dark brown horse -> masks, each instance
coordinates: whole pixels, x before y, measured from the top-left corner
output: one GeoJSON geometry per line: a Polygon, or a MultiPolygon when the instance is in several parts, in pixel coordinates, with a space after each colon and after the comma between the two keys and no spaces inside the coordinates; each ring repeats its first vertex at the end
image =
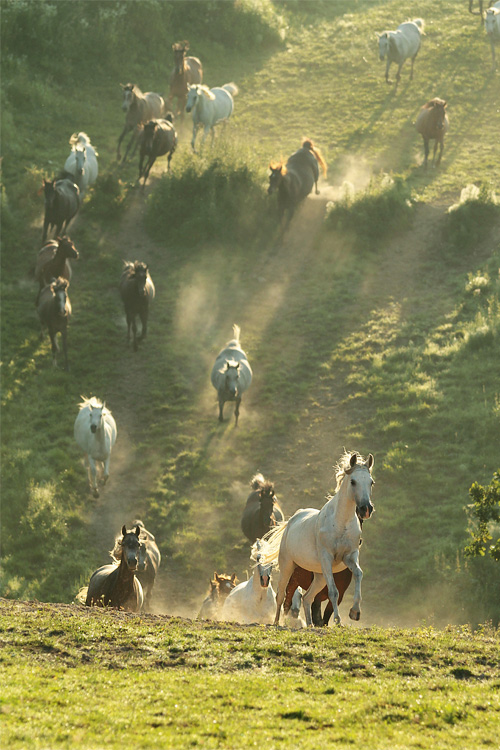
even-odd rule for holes
{"type": "Polygon", "coordinates": [[[155,288],[146,263],[137,260],[133,262],[124,261],[124,268],[119,285],[119,291],[124,305],[127,322],[127,338],[129,342],[131,329],[133,334],[133,346],[135,352],[138,348],[137,337],[136,317],[140,316],[142,327],[140,339],[144,339],[147,334],[149,303],[155,296],[155,288]]]}
{"type": "Polygon", "coordinates": [[[56,180],[48,180],[44,179],[42,189],[44,191],[45,207],[44,224],[42,238],[42,242],[45,242],[48,233],[52,227],[55,227],[56,236],[61,234],[62,230],[66,230],[69,223],[79,210],[80,204],[80,192],[78,187],[71,179],[65,178],[56,180]]]}
{"type": "Polygon", "coordinates": [[[177,134],[173,124],[171,115],[167,115],[165,119],[154,119],[145,124],[140,140],[139,180],[143,176],[143,186],[145,186],[151,168],[158,157],[163,155],[168,154],[167,170],[170,171],[170,163],[177,146],[177,134]],[[146,158],[146,163],[143,168],[143,163],[146,158]]]}
{"type": "Polygon", "coordinates": [[[270,162],[270,169],[268,194],[278,193],[278,207],[279,217],[282,224],[286,212],[287,218],[284,228],[288,226],[297,207],[309,194],[314,186],[316,194],[320,193],[317,186],[319,175],[319,165],[326,176],[327,167],[320,151],[310,139],[304,139],[301,147],[293,154],[289,158],[286,165],[281,162],[270,162]]]}
{"type": "MultiPolygon", "coordinates": [[[[305,592],[309,588],[314,577],[313,573],[298,566],[296,566],[287,586],[284,604],[284,615],[288,613],[291,607],[294,594],[299,585],[305,592]]],[[[333,613],[333,607],[328,598],[327,585],[316,596],[312,605],[312,617],[314,626],[319,627],[326,627],[333,613]],[[323,615],[321,613],[321,605],[324,600],[328,602],[323,615]]],[[[352,572],[347,567],[344,570],[333,574],[336,587],[339,593],[338,604],[340,604],[352,578],[352,572]]]]}
{"type": "Polygon", "coordinates": [[[189,84],[202,84],[203,72],[202,65],[199,59],[191,56],[186,57],[186,53],[189,48],[189,41],[183,41],[172,44],[175,65],[170,77],[170,88],[168,100],[168,107],[171,108],[173,99],[177,99],[177,107],[176,114],[180,114],[181,122],[183,121],[189,84]]]}
{"type": "Polygon", "coordinates": [[[219,611],[231,590],[237,585],[238,580],[235,572],[231,576],[214,572],[214,576],[210,583],[210,589],[208,594],[204,600],[197,616],[200,619],[219,620],[219,611]]]}
{"type": "Polygon", "coordinates": [[[161,554],[156,543],[154,535],[146,529],[141,519],[133,522],[133,526],[140,529],[140,536],[141,548],[137,571],[137,576],[143,588],[144,594],[144,609],[149,611],[152,592],[157,574],[161,561],[161,554]]]}
{"type": "Polygon", "coordinates": [[[72,309],[67,291],[69,283],[66,278],[58,277],[40,291],[37,300],[37,311],[41,326],[40,338],[43,338],[44,328],[47,328],[50,338],[52,347],[53,363],[57,367],[57,353],[59,349],[56,338],[57,333],[61,334],[65,364],[65,369],[68,370],[67,335],[68,324],[72,309]]]}
{"type": "Polygon", "coordinates": [[[122,110],[126,113],[124,128],[119,138],[117,146],[117,161],[120,161],[121,155],[120,149],[121,143],[126,134],[132,131],[132,135],[129,141],[122,161],[125,162],[130,150],[133,145],[132,157],[138,145],[138,136],[140,132],[140,127],[151,119],[160,118],[165,114],[165,103],[163,99],[159,94],[152,92],[143,93],[138,86],[132,83],[127,83],[126,85],[120,84],[123,90],[122,110]]]}
{"type": "Polygon", "coordinates": [[[270,480],[265,480],[262,474],[258,473],[252,478],[251,483],[252,491],[248,497],[246,502],[241,521],[241,527],[243,532],[252,544],[258,539],[261,539],[271,528],[284,520],[284,515],[278,503],[274,489],[274,485],[270,480]]]}
{"type": "Polygon", "coordinates": [[[424,167],[427,168],[429,151],[429,140],[435,140],[434,148],[432,166],[439,166],[444,148],[444,136],[448,129],[449,125],[448,117],[446,111],[446,101],[439,98],[433,98],[423,105],[417,117],[415,124],[417,131],[423,136],[425,157],[424,160],[424,167]],[[440,151],[436,162],[436,156],[438,145],[440,146],[440,151]]]}
{"type": "Polygon", "coordinates": [[[141,610],[143,603],[143,591],[140,583],[136,576],[140,551],[140,526],[128,532],[124,524],[121,537],[117,537],[111,556],[115,562],[101,567],[92,574],[86,596],[85,605],[90,606],[106,606],[136,612],[141,610]]]}
{"type": "Polygon", "coordinates": [[[79,254],[74,244],[69,237],[63,236],[49,241],[42,247],[38,254],[35,270],[35,277],[39,283],[39,293],[37,297],[36,304],[38,304],[40,293],[43,287],[50,283],[53,278],[62,277],[71,282],[72,271],[70,263],[70,259],[78,259],[79,254]]]}

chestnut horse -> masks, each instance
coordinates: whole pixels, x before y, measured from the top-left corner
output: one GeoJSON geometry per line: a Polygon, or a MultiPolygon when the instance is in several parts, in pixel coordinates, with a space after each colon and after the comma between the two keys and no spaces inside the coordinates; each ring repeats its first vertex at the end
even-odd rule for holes
{"type": "Polygon", "coordinates": [[[444,136],[447,131],[449,126],[449,122],[446,110],[446,101],[439,98],[433,98],[423,105],[417,117],[415,124],[417,131],[422,135],[424,142],[424,165],[427,169],[429,150],[429,140],[435,140],[434,148],[432,166],[438,166],[441,160],[444,147],[444,136]],[[436,156],[438,145],[440,146],[440,151],[436,162],[436,156]]]}
{"type": "Polygon", "coordinates": [[[203,71],[201,62],[198,58],[190,56],[186,57],[186,52],[189,48],[189,41],[183,41],[172,44],[172,49],[174,53],[174,59],[175,65],[170,77],[170,89],[167,104],[168,108],[171,108],[173,99],[176,98],[177,102],[177,109],[176,114],[180,114],[181,122],[183,121],[189,84],[201,84],[203,79],[203,71]]]}
{"type": "Polygon", "coordinates": [[[85,602],[86,606],[106,606],[136,612],[141,610],[143,603],[143,591],[140,583],[136,576],[138,566],[140,550],[140,527],[136,526],[134,530],[127,532],[125,524],[122,528],[122,536],[116,538],[114,549],[110,554],[115,563],[102,566],[92,574],[87,591],[85,602]]]}
{"type": "Polygon", "coordinates": [[[41,290],[55,278],[62,277],[70,282],[72,274],[70,259],[79,259],[79,254],[74,244],[69,237],[63,236],[48,241],[41,249],[38,254],[35,270],[35,277],[39,283],[39,292],[35,304],[38,304],[40,294],[41,290]]]}
{"type": "MultiPolygon", "coordinates": [[[[287,585],[283,611],[286,616],[292,607],[292,601],[296,590],[299,586],[306,592],[312,583],[314,577],[313,573],[297,566],[289,580],[287,585]]],[[[317,627],[327,627],[333,611],[333,604],[329,601],[327,585],[316,595],[312,605],[312,615],[313,625],[317,627]],[[321,612],[321,605],[324,600],[328,602],[323,614],[321,612]]],[[[333,574],[336,587],[339,593],[337,604],[340,604],[352,578],[352,572],[346,567],[344,570],[333,574]]]]}

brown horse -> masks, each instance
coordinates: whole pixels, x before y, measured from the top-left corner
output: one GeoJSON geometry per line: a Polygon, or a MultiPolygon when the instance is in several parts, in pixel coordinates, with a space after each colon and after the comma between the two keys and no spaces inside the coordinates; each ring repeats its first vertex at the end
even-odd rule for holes
{"type": "Polygon", "coordinates": [[[278,193],[278,212],[282,226],[285,213],[288,214],[284,229],[288,226],[299,203],[304,200],[315,186],[315,193],[320,194],[317,185],[319,177],[319,165],[326,176],[327,166],[320,151],[310,139],[304,139],[300,148],[288,158],[286,165],[281,162],[271,162],[269,166],[271,171],[269,178],[268,194],[278,193]]]}
{"type": "Polygon", "coordinates": [[[141,546],[139,539],[141,527],[137,526],[134,530],[127,532],[125,524],[122,528],[122,536],[116,538],[114,548],[110,554],[115,563],[102,566],[92,574],[87,591],[85,602],[86,606],[106,606],[136,612],[141,610],[143,603],[143,591],[140,583],[136,576],[141,546]]]}
{"type": "Polygon", "coordinates": [[[429,140],[435,140],[434,148],[432,166],[439,166],[444,148],[444,136],[447,131],[449,126],[449,122],[446,110],[447,101],[437,98],[433,98],[423,105],[417,117],[415,124],[417,131],[423,136],[425,157],[424,162],[424,167],[427,168],[429,151],[429,140]],[[435,161],[438,143],[440,147],[440,150],[437,161],[435,161]]]}
{"type": "Polygon", "coordinates": [[[186,52],[189,48],[189,41],[183,41],[172,44],[175,65],[170,77],[170,88],[168,100],[168,107],[171,108],[173,99],[176,98],[177,102],[177,109],[176,114],[180,114],[181,122],[183,121],[189,84],[202,84],[203,72],[202,65],[199,59],[191,56],[186,57],[186,52]]]}
{"type": "Polygon", "coordinates": [[[56,239],[50,240],[42,247],[38,254],[35,270],[35,277],[39,283],[39,293],[37,297],[36,304],[38,304],[40,293],[43,287],[50,283],[53,278],[62,277],[71,282],[72,271],[70,263],[70,259],[79,259],[79,254],[74,244],[69,237],[63,236],[56,239]]]}
{"type": "Polygon", "coordinates": [[[252,491],[248,497],[246,502],[241,521],[241,527],[243,532],[252,544],[258,539],[261,539],[271,528],[284,520],[284,515],[278,503],[274,489],[274,484],[270,481],[265,479],[260,472],[252,478],[251,483],[252,491]]]}
{"type": "Polygon", "coordinates": [[[77,185],[74,183],[72,178],[64,178],[56,180],[43,180],[43,186],[39,192],[44,191],[45,209],[42,242],[45,242],[48,233],[54,226],[56,236],[67,229],[69,222],[74,218],[80,207],[80,191],[77,185]]]}
{"type": "Polygon", "coordinates": [[[146,529],[141,519],[133,522],[133,527],[141,529],[139,539],[141,543],[141,548],[137,571],[137,576],[143,588],[144,594],[144,609],[149,611],[152,592],[154,586],[155,580],[161,561],[161,554],[156,543],[154,535],[146,529]]]}
{"type": "Polygon", "coordinates": [[[68,363],[67,344],[67,331],[68,323],[72,310],[71,305],[67,291],[69,283],[66,278],[58,277],[40,291],[37,300],[37,311],[41,326],[40,340],[43,336],[44,328],[47,328],[51,341],[54,366],[57,366],[57,353],[59,349],[56,339],[57,332],[61,334],[65,364],[65,370],[69,369],[68,363]]]}
{"type": "Polygon", "coordinates": [[[159,94],[152,92],[143,93],[138,86],[132,83],[127,83],[126,85],[120,84],[123,90],[122,110],[126,113],[124,128],[119,138],[117,146],[117,161],[120,161],[121,154],[120,149],[121,143],[126,134],[133,131],[122,160],[124,163],[133,145],[132,157],[138,145],[138,135],[140,132],[140,126],[152,119],[160,118],[164,115],[165,109],[165,103],[163,99],[159,94]]]}
{"type": "Polygon", "coordinates": [[[172,122],[172,117],[169,112],[165,119],[154,119],[145,124],[140,140],[139,180],[143,176],[143,188],[145,185],[150,171],[157,157],[168,154],[167,170],[170,171],[170,163],[177,146],[177,134],[172,122]],[[143,163],[146,158],[146,163],[143,168],[143,163]]]}
{"type": "Polygon", "coordinates": [[[214,576],[210,583],[210,590],[203,602],[197,617],[201,619],[219,620],[219,611],[225,600],[232,589],[236,587],[238,580],[235,572],[231,576],[214,572],[214,576]]]}
{"type": "MultiPolygon", "coordinates": [[[[292,575],[287,585],[284,603],[284,615],[288,613],[292,605],[293,596],[296,590],[299,586],[306,591],[312,583],[314,576],[313,572],[308,571],[303,568],[296,566],[292,575]]],[[[333,606],[329,600],[327,586],[325,586],[316,596],[312,605],[312,617],[314,626],[319,627],[327,627],[333,611],[333,606]],[[323,614],[321,614],[321,603],[324,601],[329,601],[323,614]]],[[[336,587],[339,593],[338,604],[340,604],[352,578],[352,573],[350,569],[346,568],[344,570],[333,574],[336,587]]]]}
{"type": "Polygon", "coordinates": [[[135,352],[138,348],[137,337],[136,317],[140,316],[142,327],[140,339],[145,339],[147,332],[149,301],[155,297],[155,288],[146,263],[137,260],[134,262],[124,261],[124,266],[119,285],[119,291],[124,305],[128,327],[127,338],[129,342],[131,329],[133,334],[133,346],[135,352]]]}

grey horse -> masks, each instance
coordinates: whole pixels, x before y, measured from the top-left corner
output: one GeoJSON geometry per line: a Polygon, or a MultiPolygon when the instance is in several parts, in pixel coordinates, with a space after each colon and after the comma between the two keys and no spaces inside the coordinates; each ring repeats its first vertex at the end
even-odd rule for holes
{"type": "Polygon", "coordinates": [[[252,381],[252,371],[246,355],[240,345],[240,329],[238,325],[233,325],[234,338],[227,343],[217,356],[211,374],[211,381],[218,394],[219,412],[219,421],[223,422],[223,410],[225,401],[235,401],[235,427],[238,423],[239,409],[243,393],[248,389],[252,381]]]}

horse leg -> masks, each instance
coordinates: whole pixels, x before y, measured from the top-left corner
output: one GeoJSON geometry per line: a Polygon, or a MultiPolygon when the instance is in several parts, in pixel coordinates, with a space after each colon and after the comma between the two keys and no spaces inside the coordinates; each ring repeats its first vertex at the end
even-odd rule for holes
{"type": "MultiPolygon", "coordinates": [[[[396,86],[399,82],[401,77],[401,71],[403,64],[404,63],[401,63],[398,68],[398,70],[396,76],[396,86]]],[[[412,74],[411,74],[410,79],[411,81],[412,75],[412,74]]]]}
{"type": "Polygon", "coordinates": [[[121,156],[120,149],[121,144],[124,137],[131,128],[129,125],[125,124],[124,128],[121,134],[120,134],[117,146],[117,161],[120,161],[121,156]]]}
{"type": "Polygon", "coordinates": [[[65,365],[64,366],[65,371],[69,371],[68,357],[67,342],[67,330],[65,327],[61,332],[62,344],[65,365]]]}
{"type": "MultiPolygon", "coordinates": [[[[440,139],[439,144],[440,148],[438,158],[436,164],[436,166],[439,166],[440,164],[444,148],[444,141],[440,139]]],[[[436,139],[436,148],[438,143],[436,139]]]]}
{"type": "Polygon", "coordinates": [[[193,124],[193,129],[191,143],[192,148],[194,153],[196,153],[195,143],[197,132],[197,125],[195,124],[193,124]]]}
{"type": "Polygon", "coordinates": [[[49,334],[51,342],[51,347],[53,359],[53,366],[57,368],[57,354],[59,349],[56,337],[56,332],[49,327],[49,334]]]}
{"type": "Polygon", "coordinates": [[[424,137],[424,166],[427,170],[428,161],[429,149],[429,139],[424,137]]]}
{"type": "Polygon", "coordinates": [[[223,422],[223,410],[225,401],[223,399],[219,398],[219,422],[223,422]]]}
{"type": "Polygon", "coordinates": [[[295,567],[293,560],[287,560],[286,562],[282,559],[280,559],[279,564],[280,575],[276,595],[276,611],[274,625],[279,625],[279,621],[281,612],[281,608],[286,594],[286,589],[295,567]]]}
{"type": "Polygon", "coordinates": [[[389,59],[387,59],[386,66],[385,75],[385,79],[386,83],[390,85],[392,83],[389,78],[389,71],[391,63],[389,59]]]}
{"type": "Polygon", "coordinates": [[[235,406],[235,413],[234,411],[235,417],[235,427],[239,426],[238,425],[239,409],[241,401],[241,397],[240,397],[236,399],[235,406]]]}
{"type": "Polygon", "coordinates": [[[132,318],[131,329],[132,327],[133,341],[133,347],[134,351],[138,351],[137,334],[137,329],[135,315],[132,318]]]}
{"type": "Polygon", "coordinates": [[[323,576],[325,578],[328,590],[328,596],[333,607],[334,621],[337,625],[340,623],[340,618],[338,610],[338,603],[339,593],[335,583],[332,570],[333,562],[334,562],[333,555],[324,548],[319,554],[323,576]]]}
{"type": "Polygon", "coordinates": [[[355,551],[344,557],[343,561],[353,574],[355,582],[355,587],[353,605],[349,612],[349,616],[352,620],[359,621],[360,619],[361,591],[361,584],[363,573],[359,565],[359,550],[355,550],[355,551]]]}
{"type": "Polygon", "coordinates": [[[110,453],[107,458],[105,460],[102,465],[103,469],[102,480],[102,485],[104,486],[108,480],[110,472],[110,453]]]}
{"type": "Polygon", "coordinates": [[[94,497],[99,497],[99,493],[97,483],[97,469],[96,464],[93,458],[88,454],[88,474],[90,490],[93,492],[94,497]]]}
{"type": "Polygon", "coordinates": [[[325,579],[323,575],[315,572],[313,580],[306,593],[303,598],[303,603],[306,620],[306,624],[309,628],[314,625],[312,614],[312,605],[316,596],[324,587],[325,583],[325,579]]]}
{"type": "Polygon", "coordinates": [[[151,156],[148,162],[144,171],[144,175],[143,186],[144,187],[149,176],[150,171],[156,159],[156,157],[155,156],[151,156]]]}
{"type": "Polygon", "coordinates": [[[141,333],[139,338],[141,340],[145,339],[147,335],[148,314],[148,310],[146,307],[145,309],[141,311],[140,315],[141,321],[141,333]]]}

